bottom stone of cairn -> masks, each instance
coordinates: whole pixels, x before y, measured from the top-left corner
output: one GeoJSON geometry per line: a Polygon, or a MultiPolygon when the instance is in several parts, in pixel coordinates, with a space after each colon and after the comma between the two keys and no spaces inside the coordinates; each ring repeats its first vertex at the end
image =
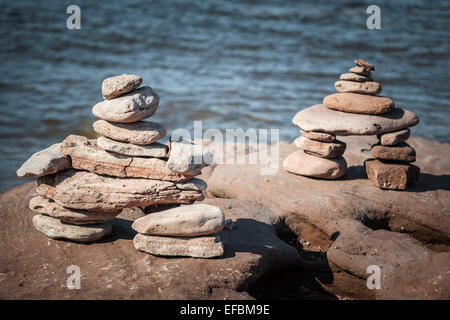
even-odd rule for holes
{"type": "Polygon", "coordinates": [[[33,224],[36,229],[52,239],[65,239],[80,242],[90,242],[98,240],[112,232],[112,224],[107,223],[88,225],[83,225],[83,226],[62,222],[58,219],[42,214],[36,214],[32,220],[33,224]]]}
{"type": "Polygon", "coordinates": [[[406,190],[408,185],[414,184],[418,179],[420,171],[420,168],[411,164],[404,164],[381,161],[377,159],[368,159],[364,164],[368,178],[378,187],[382,189],[401,190],[406,190]]]}
{"type": "Polygon", "coordinates": [[[161,256],[180,256],[200,258],[210,258],[222,256],[224,252],[223,245],[220,241],[219,236],[214,235],[210,236],[192,237],[177,237],[157,236],[137,234],[133,240],[135,248],[146,253],[161,256]]]}
{"type": "Polygon", "coordinates": [[[299,150],[286,157],[283,163],[283,168],[288,172],[300,175],[317,178],[328,179],[338,179],[345,174],[347,167],[347,163],[344,157],[340,156],[334,159],[323,158],[308,154],[303,150],[299,150]]]}

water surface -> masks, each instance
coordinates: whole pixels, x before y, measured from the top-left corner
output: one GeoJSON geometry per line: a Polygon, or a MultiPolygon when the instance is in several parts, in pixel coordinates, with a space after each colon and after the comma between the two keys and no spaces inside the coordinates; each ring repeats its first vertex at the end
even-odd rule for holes
{"type": "Polygon", "coordinates": [[[142,76],[145,84],[152,86],[161,96],[160,106],[152,121],[162,122],[171,130],[182,127],[192,129],[194,120],[203,120],[203,128],[280,128],[280,139],[293,140],[298,134],[298,129],[291,125],[292,116],[301,109],[321,102],[325,95],[335,92],[333,85],[339,75],[350,68],[354,58],[364,58],[376,65],[374,79],[382,83],[384,95],[392,98],[398,106],[407,108],[417,113],[421,121],[413,130],[413,135],[449,142],[449,31],[450,9],[448,1],[401,1],[379,2],[382,16],[381,30],[367,30],[366,25],[366,9],[373,1],[218,1],[214,0],[176,1],[45,1],[21,0],[17,1],[1,1],[0,22],[0,55],[2,76],[0,80],[0,102],[2,114],[0,120],[1,190],[24,181],[15,177],[15,171],[31,154],[63,139],[71,133],[92,135],[92,124],[95,120],[90,108],[101,99],[101,83],[104,78],[123,73],[134,73],[142,76]],[[81,9],[81,30],[67,30],[66,25],[66,7],[77,3],[81,9]]]}

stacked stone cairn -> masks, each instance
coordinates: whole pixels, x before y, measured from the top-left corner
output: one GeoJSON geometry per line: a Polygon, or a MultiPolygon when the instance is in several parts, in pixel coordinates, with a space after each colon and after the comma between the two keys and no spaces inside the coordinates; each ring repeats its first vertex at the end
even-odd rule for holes
{"type": "Polygon", "coordinates": [[[375,69],[373,65],[361,59],[354,60],[356,66],[340,76],[340,80],[335,83],[335,87],[339,93],[331,94],[323,99],[323,104],[315,105],[298,112],[293,119],[294,125],[300,127],[302,136],[296,139],[294,144],[302,150],[294,152],[284,160],[283,166],[286,171],[296,174],[311,177],[327,179],[338,179],[344,175],[348,166],[343,156],[346,146],[344,142],[336,140],[336,136],[359,135],[377,135],[379,142],[372,147],[371,152],[376,159],[369,159],[364,162],[367,175],[377,187],[384,189],[405,190],[407,186],[416,183],[421,169],[410,163],[415,161],[415,150],[404,141],[410,136],[409,127],[416,125],[419,121],[418,117],[411,111],[401,108],[396,108],[393,100],[378,95],[381,91],[381,85],[370,77],[375,69]]]}
{"type": "Polygon", "coordinates": [[[224,228],[224,214],[218,207],[203,204],[185,205],[204,198],[202,191],[207,187],[205,182],[195,177],[213,156],[200,146],[186,140],[170,141],[166,144],[156,142],[166,136],[168,130],[160,123],[141,121],[155,114],[160,99],[150,86],[140,87],[142,80],[140,76],[123,74],[103,80],[102,91],[104,99],[93,107],[92,112],[100,119],[93,124],[94,131],[102,136],[97,139],[89,139],[82,136],[70,135],[63,141],[33,155],[16,171],[19,177],[39,176],[38,180],[37,195],[30,200],[30,208],[37,213],[32,220],[36,229],[53,239],[66,239],[79,242],[89,242],[97,240],[112,232],[112,221],[123,209],[137,207],[144,208],[158,204],[169,205],[183,204],[183,206],[149,214],[136,220],[132,227],[138,232],[133,242],[137,249],[150,254],[175,256],[214,257],[223,255],[223,246],[216,234],[224,228]]]}

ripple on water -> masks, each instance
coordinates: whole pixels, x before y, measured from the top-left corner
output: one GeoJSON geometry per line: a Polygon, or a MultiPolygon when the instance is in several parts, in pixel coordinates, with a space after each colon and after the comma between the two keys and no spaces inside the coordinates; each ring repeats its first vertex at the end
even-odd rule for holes
{"type": "Polygon", "coordinates": [[[106,77],[123,73],[137,73],[160,94],[162,104],[152,120],[162,122],[171,130],[178,128],[193,129],[193,120],[203,120],[203,128],[280,128],[281,139],[292,141],[298,134],[298,129],[291,124],[292,117],[299,110],[321,102],[325,95],[335,92],[334,84],[340,73],[346,72],[355,58],[365,58],[376,65],[375,79],[382,83],[384,95],[393,98],[398,106],[406,107],[417,113],[422,122],[413,129],[413,134],[441,141],[449,141],[449,71],[449,46],[447,25],[450,17],[450,8],[444,1],[431,4],[427,1],[382,3],[382,30],[368,30],[365,25],[367,3],[346,0],[333,2],[303,1],[200,1],[126,1],[80,2],[82,13],[82,30],[67,31],[64,20],[67,3],[55,0],[45,1],[22,0],[3,2],[0,14],[0,36],[3,40],[0,48],[3,76],[0,80],[0,102],[3,108],[0,123],[1,180],[0,190],[23,181],[15,178],[15,171],[31,154],[63,139],[71,132],[93,137],[91,107],[101,99],[101,82],[106,77]]]}

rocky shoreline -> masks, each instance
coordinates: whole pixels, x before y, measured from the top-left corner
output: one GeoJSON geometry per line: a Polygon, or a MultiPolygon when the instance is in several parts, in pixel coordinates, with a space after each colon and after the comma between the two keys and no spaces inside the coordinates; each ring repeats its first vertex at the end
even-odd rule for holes
{"type": "MultiPolygon", "coordinates": [[[[280,169],[275,176],[261,176],[258,165],[231,165],[219,164],[204,168],[199,177],[207,182],[206,199],[196,202],[215,205],[223,211],[228,222],[219,234],[224,246],[224,256],[212,259],[176,258],[170,259],[148,255],[134,249],[132,239],[137,235],[130,225],[146,213],[137,208],[125,209],[112,221],[114,232],[89,245],[51,240],[33,229],[31,219],[33,214],[27,205],[36,185],[32,182],[11,189],[1,194],[1,241],[0,292],[1,298],[63,299],[90,298],[121,299],[243,299],[265,298],[286,299],[450,299],[450,285],[448,262],[450,258],[450,184],[450,145],[414,137],[409,137],[408,142],[417,152],[417,164],[421,169],[421,176],[418,182],[406,191],[384,190],[378,188],[368,180],[363,166],[365,159],[371,157],[370,148],[377,138],[373,137],[341,137],[346,144],[347,174],[339,180],[329,181],[292,175],[280,169]],[[68,290],[65,286],[67,275],[64,268],[72,264],[79,264],[83,274],[81,290],[68,290]],[[367,265],[380,265],[382,274],[381,290],[370,290],[366,288],[367,265]]],[[[296,150],[296,145],[282,142],[280,146],[280,160],[296,150]]],[[[150,210],[168,209],[160,205],[150,210]]],[[[211,144],[207,147],[213,152],[215,146],[211,144]]]]}

